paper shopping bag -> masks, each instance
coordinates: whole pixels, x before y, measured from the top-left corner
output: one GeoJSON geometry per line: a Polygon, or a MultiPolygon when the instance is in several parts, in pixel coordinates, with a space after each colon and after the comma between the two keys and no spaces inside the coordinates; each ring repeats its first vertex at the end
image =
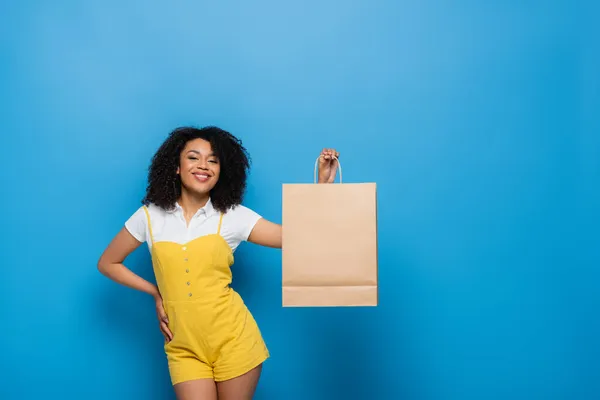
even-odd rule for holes
{"type": "Polygon", "coordinates": [[[349,306],[376,306],[378,302],[377,216],[376,191],[376,183],[341,183],[341,165],[339,170],[340,184],[284,184],[282,190],[282,302],[284,307],[349,306]]]}

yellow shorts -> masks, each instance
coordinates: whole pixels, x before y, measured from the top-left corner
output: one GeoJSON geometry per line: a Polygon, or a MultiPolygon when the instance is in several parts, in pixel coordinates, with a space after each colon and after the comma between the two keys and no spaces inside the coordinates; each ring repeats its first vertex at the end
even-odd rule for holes
{"type": "Polygon", "coordinates": [[[169,326],[174,338],[164,346],[167,358],[172,385],[190,380],[208,378],[218,381],[228,380],[242,375],[263,363],[270,355],[255,320],[237,293],[233,292],[232,297],[221,302],[222,304],[209,304],[198,302],[165,302],[165,308],[169,321],[169,326]]]}

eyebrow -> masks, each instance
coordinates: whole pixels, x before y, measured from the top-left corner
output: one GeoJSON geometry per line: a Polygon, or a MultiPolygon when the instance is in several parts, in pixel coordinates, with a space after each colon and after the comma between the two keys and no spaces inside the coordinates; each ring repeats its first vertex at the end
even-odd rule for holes
{"type": "MultiPolygon", "coordinates": [[[[199,155],[202,154],[198,151],[193,149],[190,150],[189,149],[187,153],[194,153],[199,155]]],[[[215,157],[217,156],[213,153],[215,152],[212,152],[207,155],[210,157],[215,157]]]]}

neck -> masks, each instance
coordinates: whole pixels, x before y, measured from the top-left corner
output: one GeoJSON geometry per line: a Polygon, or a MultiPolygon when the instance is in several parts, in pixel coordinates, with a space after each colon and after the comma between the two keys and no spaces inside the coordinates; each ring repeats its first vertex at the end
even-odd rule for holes
{"type": "Polygon", "coordinates": [[[201,194],[191,193],[183,188],[182,189],[181,197],[178,200],[179,205],[182,207],[186,216],[193,216],[198,210],[206,205],[209,199],[209,194],[201,194]]]}

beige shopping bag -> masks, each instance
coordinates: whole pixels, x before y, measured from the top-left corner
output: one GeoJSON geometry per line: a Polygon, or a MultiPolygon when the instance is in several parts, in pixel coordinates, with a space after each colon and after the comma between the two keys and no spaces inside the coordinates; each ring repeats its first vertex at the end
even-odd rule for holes
{"type": "MultiPolygon", "coordinates": [[[[378,302],[377,218],[376,191],[376,183],[342,183],[341,164],[339,168],[339,184],[284,184],[282,190],[282,224],[283,228],[282,249],[282,301],[284,307],[319,306],[376,306],[378,302]]],[[[316,182],[318,158],[315,164],[314,182],[316,182]]]]}

